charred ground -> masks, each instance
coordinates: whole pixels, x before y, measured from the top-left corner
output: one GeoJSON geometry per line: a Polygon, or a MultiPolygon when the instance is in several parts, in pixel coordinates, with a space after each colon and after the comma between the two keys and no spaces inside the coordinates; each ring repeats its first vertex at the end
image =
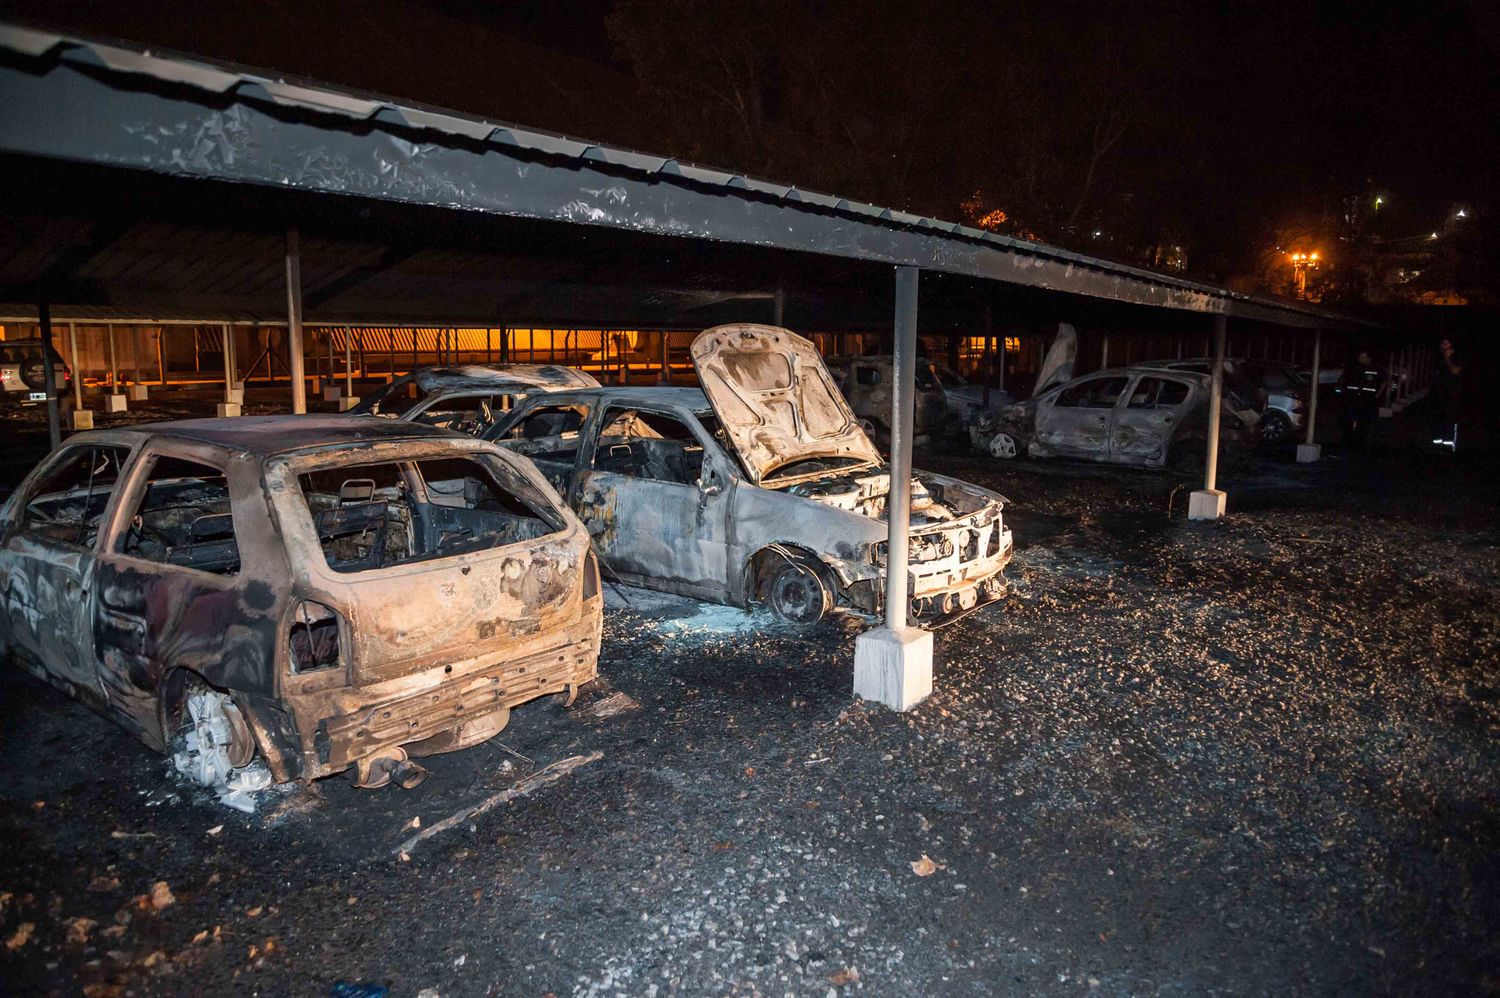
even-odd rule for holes
{"type": "Polygon", "coordinates": [[[1354,992],[1482,993],[1500,986],[1500,654],[1494,594],[1500,577],[1490,465],[1426,458],[1392,440],[1366,459],[1299,468],[1268,455],[1228,482],[1232,515],[1220,525],[1187,524],[1181,479],[1068,465],[1002,464],[960,452],[924,456],[923,465],[1003,491],[1019,545],[1008,600],[939,632],[937,694],[910,716],[864,707],[850,697],[853,621],[799,633],[759,616],[630,590],[610,593],[600,685],[568,712],[547,701],[521,708],[495,742],[432,760],[433,777],[415,791],[357,791],[337,779],[267,801],[253,818],[230,811],[167,776],[167,765],[111,725],[14,669],[0,671],[0,974],[12,991],[325,993],[335,979],[389,981],[394,994],[694,993],[767,994],[1354,992]],[[397,857],[402,840],[557,760],[598,751],[602,758],[397,857]],[[154,883],[167,883],[173,903],[152,904],[154,883]]]}

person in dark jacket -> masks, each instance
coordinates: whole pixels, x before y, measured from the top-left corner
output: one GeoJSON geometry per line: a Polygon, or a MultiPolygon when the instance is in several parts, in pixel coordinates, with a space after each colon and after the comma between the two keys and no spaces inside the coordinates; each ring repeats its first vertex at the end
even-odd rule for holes
{"type": "Polygon", "coordinates": [[[1343,400],[1343,419],[1344,443],[1347,450],[1352,451],[1364,449],[1368,445],[1388,383],[1388,376],[1385,370],[1375,363],[1369,350],[1360,349],[1354,363],[1345,366],[1337,389],[1343,400]]]}
{"type": "Polygon", "coordinates": [[[1456,452],[1458,440],[1458,427],[1461,402],[1462,364],[1451,340],[1445,337],[1439,343],[1440,356],[1432,379],[1432,394],[1436,414],[1433,439],[1434,444],[1456,452]]]}

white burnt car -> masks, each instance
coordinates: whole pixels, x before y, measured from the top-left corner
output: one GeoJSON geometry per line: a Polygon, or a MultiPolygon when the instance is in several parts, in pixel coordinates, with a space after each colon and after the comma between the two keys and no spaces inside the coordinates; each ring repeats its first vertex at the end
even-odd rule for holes
{"type": "Polygon", "coordinates": [[[359,786],[414,785],[426,774],[410,757],[462,749],[487,739],[505,727],[512,707],[551,692],[570,695],[596,675],[603,603],[588,534],[529,462],[478,440],[411,423],[331,416],[282,416],[153,424],[74,435],[29,476],[0,511],[0,650],[40,677],[113,719],[201,783],[231,794],[251,769],[266,783],[314,779],[347,770],[359,786]]]}
{"type": "Polygon", "coordinates": [[[392,380],[349,410],[349,415],[377,415],[425,424],[479,436],[521,399],[530,394],[599,386],[599,382],[587,373],[561,365],[510,364],[493,366],[422,367],[392,380]]]}
{"type": "MultiPolygon", "coordinates": [[[[808,625],[838,606],[874,614],[882,610],[889,472],[810,342],[786,330],[764,325],[729,325],[706,330],[693,343],[692,355],[703,388],[606,388],[529,397],[486,436],[531,458],[584,521],[607,571],[624,582],[738,606],[764,600],[781,618],[808,625]]],[[[1003,497],[946,476],[918,472],[912,480],[910,618],[933,620],[999,597],[1005,590],[1003,571],[1012,554],[1012,536],[1002,521],[1003,497]]]]}

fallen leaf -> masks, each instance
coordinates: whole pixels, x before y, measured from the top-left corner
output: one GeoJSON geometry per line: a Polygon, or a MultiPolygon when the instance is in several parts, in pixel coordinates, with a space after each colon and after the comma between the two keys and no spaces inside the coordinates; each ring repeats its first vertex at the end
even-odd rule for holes
{"type": "Polygon", "coordinates": [[[206,834],[210,836],[216,836],[222,832],[224,826],[221,824],[208,829],[206,834]]]}
{"type": "Polygon", "coordinates": [[[157,881],[152,885],[149,897],[151,907],[159,911],[176,902],[175,897],[165,881],[157,881]]]}
{"type": "Polygon", "coordinates": [[[89,936],[97,924],[96,920],[84,917],[76,917],[65,921],[65,940],[69,944],[82,946],[87,943],[89,936]]]}
{"type": "Polygon", "coordinates": [[[107,891],[117,889],[120,885],[119,879],[115,877],[97,876],[90,883],[87,889],[90,891],[107,891]]]}
{"type": "Polygon", "coordinates": [[[29,942],[34,932],[35,927],[34,923],[26,922],[19,925],[16,930],[6,941],[6,949],[13,951],[18,950],[29,942]]]}
{"type": "Polygon", "coordinates": [[[918,860],[911,861],[910,865],[914,873],[920,877],[926,877],[935,873],[939,867],[932,859],[925,854],[918,860]]]}
{"type": "Polygon", "coordinates": [[[263,906],[256,906],[246,910],[247,917],[256,918],[263,912],[263,906]]]}
{"type": "Polygon", "coordinates": [[[407,829],[417,829],[421,827],[421,821],[420,816],[414,816],[404,827],[407,829]]]}
{"type": "Polygon", "coordinates": [[[829,975],[828,980],[833,984],[837,986],[842,986],[857,983],[860,979],[857,969],[853,967],[848,967],[829,975]]]}

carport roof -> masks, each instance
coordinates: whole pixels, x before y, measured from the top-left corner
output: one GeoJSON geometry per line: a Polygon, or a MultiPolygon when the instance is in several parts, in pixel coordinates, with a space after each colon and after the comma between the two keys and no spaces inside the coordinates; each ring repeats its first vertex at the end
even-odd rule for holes
{"type": "MultiPolygon", "coordinates": [[[[18,159],[148,172],[167,184],[183,179],[217,182],[183,197],[204,207],[194,223],[156,219],[148,206],[129,222],[99,225],[96,215],[69,219],[66,198],[36,226],[12,234],[9,259],[0,258],[0,298],[24,305],[43,298],[104,318],[149,307],[164,318],[271,318],[281,245],[276,230],[255,227],[256,197],[223,195],[223,182],[405,206],[501,216],[523,227],[503,232],[529,239],[539,223],[564,230],[546,238],[606,244],[608,261],[563,276],[588,289],[599,320],[637,321],[658,303],[669,311],[746,297],[744,287],[714,269],[653,270],[638,259],[622,268],[622,258],[660,252],[661,239],[741,248],[713,259],[773,271],[767,259],[796,253],[798,270],[834,262],[910,266],[953,277],[1188,312],[1224,314],[1291,326],[1348,328],[1358,321],[1307,305],[1238,292],[950,222],[615,147],[236,67],[0,24],[0,152],[18,159]],[[179,285],[150,301],[128,302],[133,287],[162,277],[152,270],[153,242],[193,239],[200,274],[171,273],[179,285]],[[222,215],[213,209],[219,199],[234,203],[222,215]]],[[[333,239],[323,249],[338,262],[311,291],[308,319],[420,322],[408,302],[440,295],[444,277],[461,297],[483,284],[483,300],[450,308],[450,321],[479,313],[508,322],[527,311],[524,296],[558,277],[544,272],[528,285],[508,273],[469,273],[486,259],[436,246],[333,239]],[[404,288],[402,269],[420,258],[425,280],[404,288]]],[[[536,301],[537,313],[556,301],[536,301]]]]}

